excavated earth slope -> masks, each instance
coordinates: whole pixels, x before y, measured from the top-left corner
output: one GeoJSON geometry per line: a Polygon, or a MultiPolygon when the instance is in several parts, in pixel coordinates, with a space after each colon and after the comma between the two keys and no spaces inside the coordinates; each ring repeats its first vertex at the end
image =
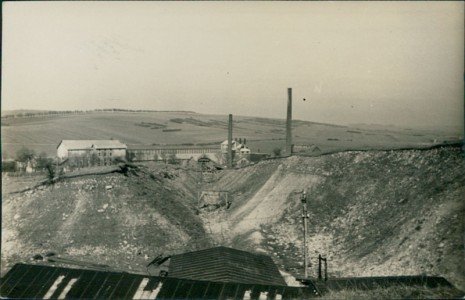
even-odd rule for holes
{"type": "Polygon", "coordinates": [[[413,275],[423,274],[444,276],[461,288],[465,288],[464,239],[464,228],[465,206],[463,199],[465,192],[465,172],[463,154],[457,146],[427,150],[378,151],[355,151],[309,158],[296,156],[279,160],[272,160],[238,170],[230,171],[219,178],[214,188],[228,190],[234,195],[233,205],[226,211],[205,213],[210,227],[217,228],[216,240],[224,243],[271,254],[282,269],[298,276],[302,276],[302,257],[303,238],[301,190],[308,189],[309,233],[308,249],[311,263],[310,275],[316,276],[318,253],[328,257],[328,271],[330,276],[413,275]]]}
{"type": "Polygon", "coordinates": [[[464,244],[463,240],[465,208],[463,197],[465,193],[465,176],[463,154],[458,146],[426,150],[369,151],[353,151],[315,157],[296,156],[265,161],[240,169],[219,171],[212,183],[202,183],[201,173],[192,168],[146,163],[123,174],[90,175],[62,180],[53,186],[44,186],[25,192],[3,194],[2,231],[2,274],[17,262],[31,259],[33,255],[55,252],[57,256],[107,265],[120,270],[146,272],[145,265],[160,253],[175,254],[216,245],[222,245],[270,254],[281,269],[297,276],[302,276],[302,257],[303,237],[300,196],[303,189],[308,189],[310,275],[316,276],[317,254],[328,256],[328,271],[330,276],[402,275],[424,274],[444,276],[461,289],[465,289],[464,244]],[[202,190],[230,191],[230,208],[198,208],[197,197],[202,190]]]}
{"type": "Polygon", "coordinates": [[[2,275],[16,262],[28,260],[36,254],[43,255],[52,252],[57,256],[69,259],[107,265],[117,270],[146,272],[145,266],[155,257],[160,254],[178,253],[210,246],[209,238],[204,231],[202,222],[196,213],[196,191],[191,189],[198,185],[196,172],[183,170],[169,166],[148,164],[127,170],[126,174],[118,173],[102,175],[90,175],[62,180],[52,186],[43,186],[24,192],[3,195],[2,228],[2,275]]]}

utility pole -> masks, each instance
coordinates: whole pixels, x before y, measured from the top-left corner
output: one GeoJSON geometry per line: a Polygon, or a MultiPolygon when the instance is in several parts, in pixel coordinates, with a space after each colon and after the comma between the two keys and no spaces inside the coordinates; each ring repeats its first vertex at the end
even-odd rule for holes
{"type": "Polygon", "coordinates": [[[307,199],[306,190],[304,190],[301,196],[301,201],[303,205],[303,210],[302,215],[304,227],[304,243],[303,247],[304,257],[304,278],[308,278],[308,266],[307,245],[307,220],[309,216],[307,212],[307,199]]]}

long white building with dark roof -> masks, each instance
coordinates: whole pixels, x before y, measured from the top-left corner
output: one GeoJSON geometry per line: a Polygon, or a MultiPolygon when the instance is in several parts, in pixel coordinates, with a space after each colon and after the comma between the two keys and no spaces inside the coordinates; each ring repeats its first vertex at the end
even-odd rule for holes
{"type": "Polygon", "coordinates": [[[118,157],[123,158],[126,156],[126,152],[127,146],[119,141],[117,140],[62,140],[57,147],[57,157],[62,160],[73,157],[77,157],[89,155],[93,155],[97,156],[104,165],[109,164],[111,160],[118,157]]]}

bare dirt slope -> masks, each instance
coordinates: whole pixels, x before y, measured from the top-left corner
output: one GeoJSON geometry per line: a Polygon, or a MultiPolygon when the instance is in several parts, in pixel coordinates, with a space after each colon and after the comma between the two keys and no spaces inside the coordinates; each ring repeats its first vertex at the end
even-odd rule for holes
{"type": "Polygon", "coordinates": [[[102,175],[90,175],[63,180],[52,186],[44,186],[20,193],[4,194],[2,210],[2,274],[16,262],[30,259],[33,255],[54,252],[57,256],[108,265],[116,269],[138,271],[145,271],[145,265],[159,253],[177,253],[209,246],[209,239],[206,235],[201,220],[195,213],[196,193],[190,188],[197,185],[195,172],[185,171],[169,166],[147,165],[129,169],[126,174],[118,173],[102,175]]]}
{"type": "Polygon", "coordinates": [[[302,273],[302,231],[300,192],[305,188],[309,189],[308,201],[309,217],[309,255],[313,264],[309,273],[316,277],[317,254],[327,255],[329,262],[329,271],[332,276],[347,276],[435,274],[444,276],[463,289],[465,285],[464,242],[463,238],[465,210],[463,198],[465,191],[465,172],[463,156],[459,148],[444,148],[430,150],[347,152],[311,158],[295,157],[265,162],[226,174],[218,180],[216,189],[228,189],[236,196],[229,210],[202,214],[212,222],[210,226],[221,229],[216,236],[217,241],[257,251],[263,251],[271,254],[284,270],[298,275],[302,273]],[[242,190],[245,184],[247,191],[242,190]]]}
{"type": "Polygon", "coordinates": [[[127,170],[126,174],[89,175],[66,179],[52,186],[45,186],[25,192],[3,194],[2,229],[2,274],[14,263],[30,259],[34,254],[52,251],[59,256],[109,265],[120,270],[144,272],[146,264],[160,253],[174,254],[219,244],[270,254],[282,270],[298,276],[302,274],[302,233],[300,193],[304,188],[308,189],[309,227],[309,252],[312,264],[310,274],[316,276],[316,257],[320,254],[328,256],[330,276],[402,275],[422,274],[445,276],[459,288],[465,289],[463,240],[465,208],[463,197],[465,193],[465,171],[463,154],[458,147],[425,150],[373,151],[344,152],[317,157],[292,157],[265,161],[242,169],[221,171],[213,183],[201,184],[201,176],[196,170],[160,164],[145,164],[127,170]],[[197,196],[201,190],[230,191],[232,206],[211,210],[197,208],[197,196]]]}

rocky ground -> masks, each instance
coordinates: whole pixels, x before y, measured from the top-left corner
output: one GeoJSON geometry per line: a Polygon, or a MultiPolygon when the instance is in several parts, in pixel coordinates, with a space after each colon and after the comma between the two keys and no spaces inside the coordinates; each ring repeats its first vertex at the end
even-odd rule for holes
{"type": "Polygon", "coordinates": [[[281,160],[269,161],[224,175],[217,180],[217,189],[226,188],[238,195],[230,209],[220,220],[225,231],[231,232],[232,245],[239,245],[247,249],[266,252],[272,255],[283,270],[302,277],[303,269],[303,241],[301,191],[308,188],[309,234],[308,248],[311,264],[309,272],[314,277],[317,273],[317,258],[319,254],[328,257],[328,271],[330,276],[410,275],[423,274],[444,276],[461,288],[465,289],[464,246],[464,228],[465,206],[463,199],[465,192],[465,167],[463,163],[463,154],[458,147],[424,150],[348,152],[311,158],[297,156],[281,160]],[[244,184],[249,187],[246,192],[241,188],[244,184]],[[259,183],[253,184],[256,179],[259,183]]]}
{"type": "Polygon", "coordinates": [[[4,178],[2,185],[9,185],[9,189],[3,189],[2,234],[2,274],[18,261],[41,261],[33,255],[52,252],[61,257],[108,265],[115,269],[136,272],[146,272],[145,265],[160,253],[173,254],[216,245],[223,245],[270,254],[282,270],[296,276],[302,276],[302,250],[303,244],[301,190],[308,189],[309,233],[308,251],[311,260],[310,275],[316,276],[316,258],[319,253],[328,257],[328,276],[404,275],[423,274],[444,276],[459,288],[465,289],[464,244],[463,240],[465,208],[463,197],[465,190],[465,173],[462,153],[457,146],[426,150],[373,151],[351,151],[316,157],[294,157],[270,160],[241,169],[217,171],[212,182],[203,183],[201,173],[195,168],[151,163],[128,167],[120,172],[102,175],[93,174],[61,180],[54,185],[43,185],[24,192],[15,193],[12,188],[17,178],[4,178]],[[203,190],[230,191],[232,203],[229,207],[198,208],[197,195],[203,190]]]}
{"type": "Polygon", "coordinates": [[[162,166],[143,166],[128,169],[127,173],[97,174],[61,180],[53,185],[43,185],[24,192],[3,195],[2,228],[2,274],[17,261],[27,260],[37,254],[43,255],[52,252],[57,256],[108,265],[119,270],[145,272],[145,265],[156,256],[162,253],[177,253],[209,246],[210,242],[200,218],[196,214],[196,194],[191,191],[191,187],[196,185],[195,174],[162,166]]]}

